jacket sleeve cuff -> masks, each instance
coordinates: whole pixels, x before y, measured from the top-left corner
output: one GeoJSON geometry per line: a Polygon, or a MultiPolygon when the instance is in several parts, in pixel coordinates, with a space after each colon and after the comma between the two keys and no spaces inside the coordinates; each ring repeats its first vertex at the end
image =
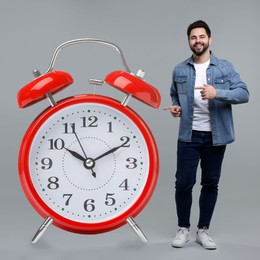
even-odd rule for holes
{"type": "Polygon", "coordinates": [[[216,98],[218,100],[225,100],[227,93],[227,91],[225,90],[217,89],[217,93],[216,98]]]}

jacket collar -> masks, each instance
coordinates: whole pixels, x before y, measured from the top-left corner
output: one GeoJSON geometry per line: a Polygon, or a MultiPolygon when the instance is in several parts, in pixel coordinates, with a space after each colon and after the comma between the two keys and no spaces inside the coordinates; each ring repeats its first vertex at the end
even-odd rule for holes
{"type": "MultiPolygon", "coordinates": [[[[213,65],[217,65],[217,58],[211,50],[210,52],[210,64],[213,65]]],[[[192,56],[186,60],[186,64],[194,65],[194,61],[192,56]]]]}

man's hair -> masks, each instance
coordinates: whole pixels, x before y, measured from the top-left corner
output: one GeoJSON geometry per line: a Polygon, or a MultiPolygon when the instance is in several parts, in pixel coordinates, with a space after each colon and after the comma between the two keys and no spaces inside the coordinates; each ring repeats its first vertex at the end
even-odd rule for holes
{"type": "Polygon", "coordinates": [[[211,31],[207,23],[201,20],[197,20],[199,21],[196,21],[189,25],[187,29],[187,35],[189,38],[191,30],[197,28],[204,28],[209,38],[210,36],[211,38],[211,31]]]}

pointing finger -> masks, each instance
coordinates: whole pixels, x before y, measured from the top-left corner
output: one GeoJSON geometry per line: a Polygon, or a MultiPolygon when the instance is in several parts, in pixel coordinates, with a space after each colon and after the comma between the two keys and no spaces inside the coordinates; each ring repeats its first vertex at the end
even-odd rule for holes
{"type": "Polygon", "coordinates": [[[203,86],[195,86],[194,89],[200,90],[204,90],[206,88],[203,86]]]}

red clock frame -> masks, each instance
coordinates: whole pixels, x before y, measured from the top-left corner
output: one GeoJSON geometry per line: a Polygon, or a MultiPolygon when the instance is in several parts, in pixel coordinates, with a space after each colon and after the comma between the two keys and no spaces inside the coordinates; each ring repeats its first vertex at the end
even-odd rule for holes
{"type": "Polygon", "coordinates": [[[155,140],[149,128],[142,118],[133,110],[130,108],[122,105],[116,100],[108,97],[97,95],[90,95],[85,94],[81,95],[70,97],[60,101],[54,107],[50,107],[43,111],[31,124],[28,128],[21,143],[18,161],[19,175],[24,192],[31,204],[40,215],[44,218],[51,217],[53,220],[53,225],[65,230],[76,233],[89,234],[95,234],[110,231],[119,227],[125,224],[127,218],[137,216],[146,205],[150,199],[155,189],[158,177],[159,167],[159,160],[158,151],[155,140]],[[35,189],[30,177],[29,164],[29,156],[32,143],[37,132],[47,119],[57,112],[72,105],[82,103],[87,103],[89,102],[93,102],[106,105],[118,110],[134,122],[141,132],[147,145],[150,162],[148,177],[144,188],[140,196],[132,206],[120,215],[110,220],[96,223],[83,223],[70,220],[58,214],[45,204],[35,189]]]}

